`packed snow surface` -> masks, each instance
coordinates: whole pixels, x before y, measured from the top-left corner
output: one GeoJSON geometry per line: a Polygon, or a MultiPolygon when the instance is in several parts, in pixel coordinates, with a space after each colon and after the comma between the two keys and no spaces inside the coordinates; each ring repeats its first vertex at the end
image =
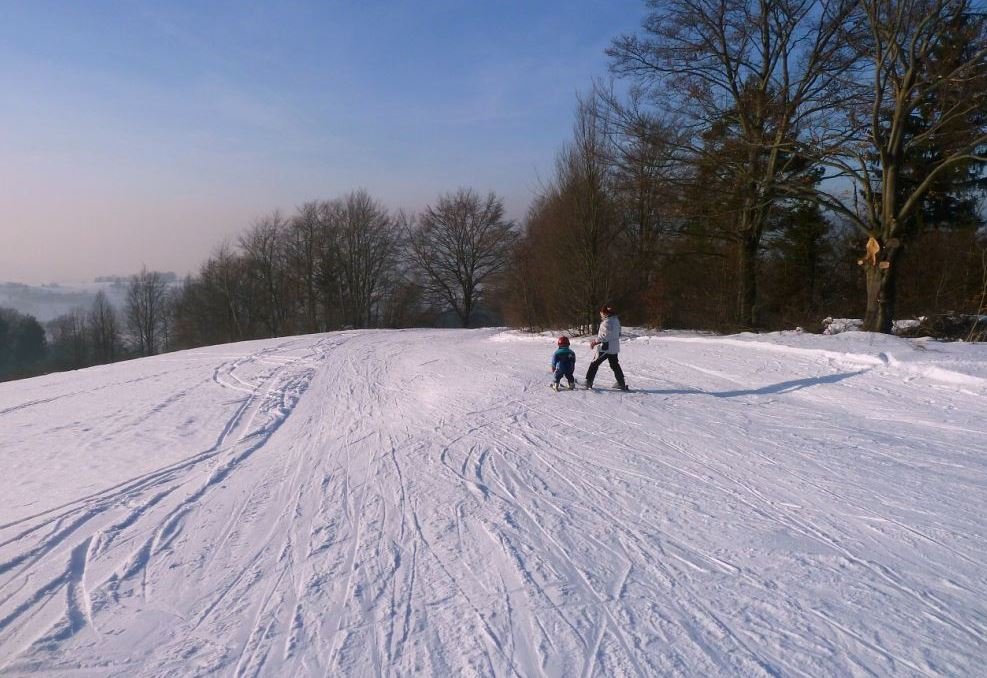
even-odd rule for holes
{"type": "MultiPolygon", "coordinates": [[[[854,332],[834,336],[643,334],[622,339],[621,361],[634,392],[549,390],[552,337],[495,330],[352,331],[219,346],[4,384],[0,394],[0,674],[155,676],[492,675],[496,676],[811,675],[982,675],[987,657],[987,346],[901,339],[854,332]]],[[[576,339],[580,376],[588,365],[588,340],[576,339]]],[[[595,383],[610,385],[605,364],[595,383]]]]}

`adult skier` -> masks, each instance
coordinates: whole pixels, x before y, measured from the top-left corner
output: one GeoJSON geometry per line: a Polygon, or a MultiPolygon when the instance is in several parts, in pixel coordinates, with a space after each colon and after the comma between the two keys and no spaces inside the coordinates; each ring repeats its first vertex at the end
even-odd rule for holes
{"type": "Polygon", "coordinates": [[[604,361],[608,361],[617,381],[616,388],[624,391],[629,390],[625,382],[624,375],[618,360],[619,342],[621,327],[618,317],[612,306],[604,305],[600,310],[601,322],[596,340],[591,341],[590,345],[595,351],[594,358],[590,364],[585,377],[587,389],[591,389],[598,369],[604,361]]]}

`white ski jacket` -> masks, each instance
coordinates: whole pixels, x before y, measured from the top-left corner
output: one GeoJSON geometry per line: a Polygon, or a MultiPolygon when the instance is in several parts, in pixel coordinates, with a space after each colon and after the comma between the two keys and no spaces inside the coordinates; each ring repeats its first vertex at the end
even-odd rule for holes
{"type": "Polygon", "coordinates": [[[617,315],[611,315],[601,322],[598,333],[596,350],[598,355],[611,354],[617,354],[619,351],[619,342],[621,331],[621,326],[617,315]]]}

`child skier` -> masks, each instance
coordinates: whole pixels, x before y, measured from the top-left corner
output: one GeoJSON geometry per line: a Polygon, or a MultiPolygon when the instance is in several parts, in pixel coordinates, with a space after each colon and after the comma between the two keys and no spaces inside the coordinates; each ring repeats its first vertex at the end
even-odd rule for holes
{"type": "Polygon", "coordinates": [[[554,373],[554,381],[551,387],[556,391],[559,390],[561,378],[565,376],[567,380],[569,390],[575,389],[574,373],[576,361],[576,354],[569,348],[570,342],[566,336],[560,336],[557,341],[558,349],[553,353],[551,369],[554,373]]]}
{"type": "Polygon", "coordinates": [[[590,343],[591,348],[595,349],[595,357],[589,366],[585,379],[585,387],[591,390],[598,368],[604,361],[608,361],[617,381],[615,388],[622,390],[628,390],[621,367],[618,361],[619,343],[621,328],[617,314],[611,306],[605,305],[600,310],[601,323],[599,329],[597,339],[590,343]]]}

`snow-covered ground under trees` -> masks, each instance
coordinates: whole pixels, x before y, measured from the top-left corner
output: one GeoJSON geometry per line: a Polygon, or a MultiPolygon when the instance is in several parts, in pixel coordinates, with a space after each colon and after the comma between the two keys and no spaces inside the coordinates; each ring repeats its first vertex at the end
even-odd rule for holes
{"type": "MultiPolygon", "coordinates": [[[[549,390],[552,338],[494,330],[351,331],[224,345],[0,385],[0,674],[154,676],[493,675],[497,676],[810,675],[983,675],[987,657],[987,345],[947,344],[855,333],[816,337],[792,333],[719,337],[680,333],[633,336],[622,341],[621,360],[634,393],[549,390]]],[[[588,344],[578,339],[579,377],[586,370],[588,344]]],[[[608,387],[612,376],[604,365],[596,383],[608,387]]]]}

